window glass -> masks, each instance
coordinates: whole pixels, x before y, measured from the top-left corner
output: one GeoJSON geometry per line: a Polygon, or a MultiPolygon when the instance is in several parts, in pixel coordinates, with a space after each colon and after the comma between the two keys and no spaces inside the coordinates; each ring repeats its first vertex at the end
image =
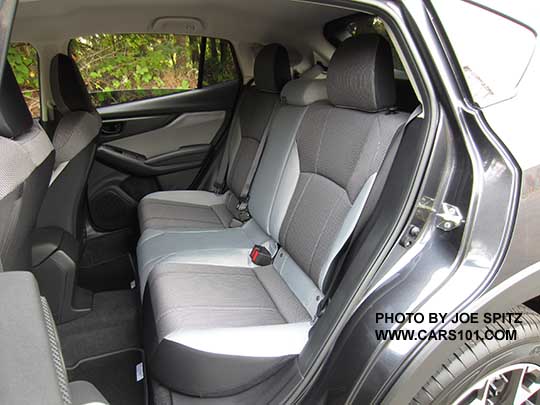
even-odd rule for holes
{"type": "Polygon", "coordinates": [[[8,61],[12,68],[25,99],[26,103],[34,118],[40,117],[41,113],[40,93],[39,72],[39,64],[37,52],[33,46],[27,43],[11,43],[8,52],[8,61]]]}
{"type": "Polygon", "coordinates": [[[203,86],[208,86],[224,82],[238,79],[238,74],[231,44],[227,41],[213,38],[208,38],[206,41],[206,48],[203,72],[203,86]]]}
{"type": "Polygon", "coordinates": [[[97,34],[89,36],[76,38],[70,42],[69,51],[79,67],[94,102],[98,107],[166,95],[198,88],[202,44],[206,42],[204,74],[202,82],[203,87],[234,79],[238,76],[232,48],[228,41],[217,39],[208,39],[204,42],[201,37],[170,34],[97,34]]]}
{"type": "Polygon", "coordinates": [[[536,37],[533,32],[521,25],[493,12],[470,3],[459,0],[434,0],[433,3],[454,51],[462,70],[470,91],[475,102],[483,107],[511,97],[515,94],[516,88],[527,67],[533,52],[536,37]]]}
{"type": "Polygon", "coordinates": [[[75,38],[70,43],[69,52],[78,65],[96,106],[103,106],[170,94],[197,88],[199,68],[201,38],[197,37],[169,34],[96,34],[90,36],[75,38]]]}

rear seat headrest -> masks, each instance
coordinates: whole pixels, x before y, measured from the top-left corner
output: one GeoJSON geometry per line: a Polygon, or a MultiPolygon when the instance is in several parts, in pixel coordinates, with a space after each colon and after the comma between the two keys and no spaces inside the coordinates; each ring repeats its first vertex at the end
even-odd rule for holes
{"type": "Polygon", "coordinates": [[[281,100],[285,103],[290,105],[305,106],[318,101],[328,100],[326,80],[322,79],[310,79],[300,78],[300,79],[289,81],[284,87],[281,93],[281,100]]]}
{"type": "Polygon", "coordinates": [[[265,46],[258,54],[255,60],[254,69],[254,73],[255,85],[258,90],[275,93],[280,93],[283,87],[291,78],[289,58],[286,48],[279,44],[271,44],[265,46]]]}
{"type": "Polygon", "coordinates": [[[339,107],[349,108],[369,112],[376,112],[394,106],[396,97],[392,54],[390,45],[382,36],[375,34],[367,34],[361,36],[349,38],[337,48],[329,64],[327,77],[329,98],[331,103],[339,107]]]}
{"type": "Polygon", "coordinates": [[[30,130],[33,125],[33,120],[11,67],[6,60],[0,87],[0,136],[12,139],[30,130]]]}
{"type": "Polygon", "coordinates": [[[64,114],[71,111],[78,111],[95,112],[95,108],[92,102],[85,83],[76,64],[71,57],[63,54],[57,54],[53,59],[51,64],[50,79],[53,100],[58,110],[64,114]]]}

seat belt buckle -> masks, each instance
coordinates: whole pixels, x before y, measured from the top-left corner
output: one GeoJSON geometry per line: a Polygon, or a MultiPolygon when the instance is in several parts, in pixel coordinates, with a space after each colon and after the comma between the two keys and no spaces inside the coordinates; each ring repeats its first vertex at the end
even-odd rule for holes
{"type": "Polygon", "coordinates": [[[266,247],[259,245],[255,245],[252,249],[249,255],[252,262],[259,266],[267,266],[273,263],[273,259],[272,255],[266,247]]]}
{"type": "Polygon", "coordinates": [[[242,222],[247,222],[250,218],[251,220],[251,216],[248,209],[248,203],[249,199],[243,199],[238,202],[236,206],[237,213],[238,219],[242,222]]]}

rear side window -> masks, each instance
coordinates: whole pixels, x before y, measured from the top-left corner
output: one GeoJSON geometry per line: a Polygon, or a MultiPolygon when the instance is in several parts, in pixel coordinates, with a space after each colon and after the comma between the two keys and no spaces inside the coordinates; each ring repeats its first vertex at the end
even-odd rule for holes
{"type": "Polygon", "coordinates": [[[100,107],[192,90],[207,85],[211,85],[238,78],[238,73],[229,41],[202,38],[194,36],[167,34],[96,34],[70,40],[69,52],[78,65],[96,106],[100,107]]]}
{"type": "Polygon", "coordinates": [[[203,71],[202,87],[203,87],[238,79],[238,74],[233,52],[231,44],[227,41],[213,38],[206,38],[206,48],[203,71]]]}
{"type": "Polygon", "coordinates": [[[40,87],[39,74],[39,63],[37,51],[31,44],[25,43],[11,43],[8,50],[8,61],[12,68],[25,100],[30,111],[33,117],[37,118],[41,116],[40,87]]]}

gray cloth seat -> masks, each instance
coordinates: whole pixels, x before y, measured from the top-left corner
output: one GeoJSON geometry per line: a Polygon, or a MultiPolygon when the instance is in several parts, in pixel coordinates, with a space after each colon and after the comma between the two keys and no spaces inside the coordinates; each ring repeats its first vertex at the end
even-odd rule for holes
{"type": "Polygon", "coordinates": [[[36,279],[28,272],[0,273],[0,323],[5,332],[0,335],[0,353],[2,360],[0,368],[0,389],[3,404],[51,404],[72,405],[109,404],[93,385],[85,381],[69,382],[54,321],[46,299],[40,296],[36,279]]]}
{"type": "Polygon", "coordinates": [[[283,87],[290,79],[290,68],[288,54],[285,48],[277,44],[272,44],[264,47],[257,56],[254,70],[255,84],[244,90],[232,121],[224,154],[228,154],[229,168],[226,178],[227,193],[219,195],[206,191],[169,191],[153,193],[143,198],[139,205],[139,223],[142,232],[149,229],[222,229],[239,225],[233,219],[236,213],[236,207],[256,153],[271,118],[279,104],[279,94],[283,87]]]}
{"type": "Polygon", "coordinates": [[[40,125],[33,120],[25,102],[10,66],[6,63],[0,88],[0,230],[0,256],[4,270],[29,270],[31,266],[31,235],[36,223],[38,213],[50,179],[54,161],[54,149],[47,135],[40,125]]]}
{"type": "MultiPolygon", "coordinates": [[[[159,229],[146,229],[142,234],[137,245],[138,273],[141,294],[144,293],[147,277],[158,263],[164,260],[174,260],[186,263],[225,263],[232,265],[249,266],[248,254],[254,244],[263,244],[278,239],[279,227],[285,216],[286,210],[292,196],[296,180],[297,172],[295,156],[293,152],[295,136],[308,105],[318,102],[324,102],[327,98],[325,80],[295,80],[287,83],[281,93],[282,102],[270,124],[267,143],[252,185],[251,198],[249,204],[250,211],[256,218],[236,228],[195,230],[169,228],[159,229]]],[[[194,191],[180,193],[185,202],[190,195],[195,197],[199,194],[215,199],[223,198],[211,193],[194,191]]]]}
{"type": "Polygon", "coordinates": [[[185,247],[190,238],[199,238],[227,249],[228,239],[234,229],[203,232],[158,231],[144,235],[138,249],[139,262],[144,255],[140,269],[147,278],[144,300],[147,350],[152,374],[160,383],[175,391],[196,396],[224,396],[245,390],[273,373],[301,352],[307,341],[333,260],[353,232],[392,140],[407,120],[407,115],[389,110],[396,103],[391,50],[389,44],[380,36],[366,35],[347,40],[336,51],[329,65],[327,83],[329,102],[316,102],[301,106],[294,104],[305,102],[311,94],[318,93],[316,86],[305,86],[307,81],[293,81],[283,89],[282,97],[287,103],[280,108],[271,125],[267,146],[253,184],[250,203],[251,220],[241,228],[243,232],[264,239],[277,250],[272,264],[264,267],[242,264],[241,248],[229,249],[229,253],[208,255],[207,248],[185,247]],[[151,253],[165,243],[167,252],[151,253]]]}
{"type": "Polygon", "coordinates": [[[53,172],[50,184],[41,208],[37,223],[37,227],[55,227],[60,228],[69,233],[76,239],[80,241],[84,238],[85,220],[83,206],[87,180],[94,157],[96,146],[96,140],[101,127],[101,119],[94,106],[77,66],[71,57],[63,54],[58,54],[52,59],[50,74],[50,80],[53,99],[57,110],[61,115],[54,133],[52,142],[56,152],[53,172]]]}

